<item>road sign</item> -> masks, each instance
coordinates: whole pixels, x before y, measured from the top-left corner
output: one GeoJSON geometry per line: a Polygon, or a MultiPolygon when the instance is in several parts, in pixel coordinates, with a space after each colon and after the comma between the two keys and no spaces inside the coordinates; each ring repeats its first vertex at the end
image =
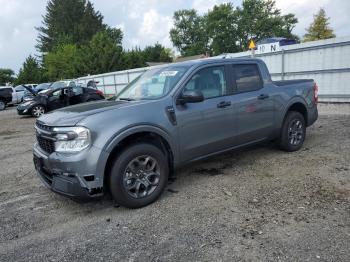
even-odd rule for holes
{"type": "Polygon", "coordinates": [[[251,50],[252,50],[256,49],[256,45],[253,39],[251,39],[249,43],[248,49],[249,48],[251,50]]]}

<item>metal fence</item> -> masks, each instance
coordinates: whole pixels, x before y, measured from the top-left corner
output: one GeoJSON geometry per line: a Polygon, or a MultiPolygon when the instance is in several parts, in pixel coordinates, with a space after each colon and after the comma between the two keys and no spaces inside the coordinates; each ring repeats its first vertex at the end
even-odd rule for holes
{"type": "MultiPolygon", "coordinates": [[[[257,53],[255,57],[262,59],[267,65],[274,80],[305,79],[314,78],[319,87],[319,93],[320,101],[331,102],[350,102],[350,37],[342,37],[287,46],[282,47],[279,51],[261,54],[257,53]]],[[[98,88],[102,90],[105,94],[114,94],[118,92],[131,81],[151,67],[135,69],[115,72],[91,76],[82,77],[77,80],[85,83],[92,79],[99,81],[98,88]]],[[[250,52],[242,52],[240,53],[226,54],[226,57],[247,57],[251,56],[250,52]]]]}

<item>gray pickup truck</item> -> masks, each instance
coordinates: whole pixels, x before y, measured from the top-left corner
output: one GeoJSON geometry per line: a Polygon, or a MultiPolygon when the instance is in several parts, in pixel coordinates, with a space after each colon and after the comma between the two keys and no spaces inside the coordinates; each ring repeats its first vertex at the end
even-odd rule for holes
{"type": "Polygon", "coordinates": [[[295,151],[300,149],[304,141],[307,127],[313,124],[318,117],[317,104],[317,86],[313,80],[297,80],[273,82],[264,62],[258,59],[205,59],[171,64],[151,69],[134,80],[117,95],[114,100],[87,103],[57,110],[42,116],[35,122],[37,141],[34,146],[34,159],[35,167],[40,178],[51,190],[72,198],[82,199],[98,197],[109,191],[118,204],[131,208],[138,208],[151,203],[158,198],[166,186],[169,174],[178,167],[223,152],[268,140],[275,140],[284,151],[295,151]]]}

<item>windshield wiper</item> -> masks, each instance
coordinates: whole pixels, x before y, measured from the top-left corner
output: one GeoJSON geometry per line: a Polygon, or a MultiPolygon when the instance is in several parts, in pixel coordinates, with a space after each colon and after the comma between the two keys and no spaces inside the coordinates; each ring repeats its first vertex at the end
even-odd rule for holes
{"type": "Polygon", "coordinates": [[[117,100],[131,101],[135,101],[135,99],[131,98],[120,98],[117,100]]]}

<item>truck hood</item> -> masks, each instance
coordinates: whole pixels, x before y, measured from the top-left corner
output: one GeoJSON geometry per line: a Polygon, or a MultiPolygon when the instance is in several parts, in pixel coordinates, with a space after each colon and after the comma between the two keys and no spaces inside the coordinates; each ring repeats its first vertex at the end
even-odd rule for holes
{"type": "Polygon", "coordinates": [[[140,102],[114,101],[107,101],[103,100],[105,101],[91,102],[85,103],[77,105],[67,107],[54,111],[48,113],[41,116],[38,120],[46,125],[53,126],[73,126],[88,116],[104,112],[110,110],[114,110],[131,104],[129,103],[142,103],[140,102]]]}

